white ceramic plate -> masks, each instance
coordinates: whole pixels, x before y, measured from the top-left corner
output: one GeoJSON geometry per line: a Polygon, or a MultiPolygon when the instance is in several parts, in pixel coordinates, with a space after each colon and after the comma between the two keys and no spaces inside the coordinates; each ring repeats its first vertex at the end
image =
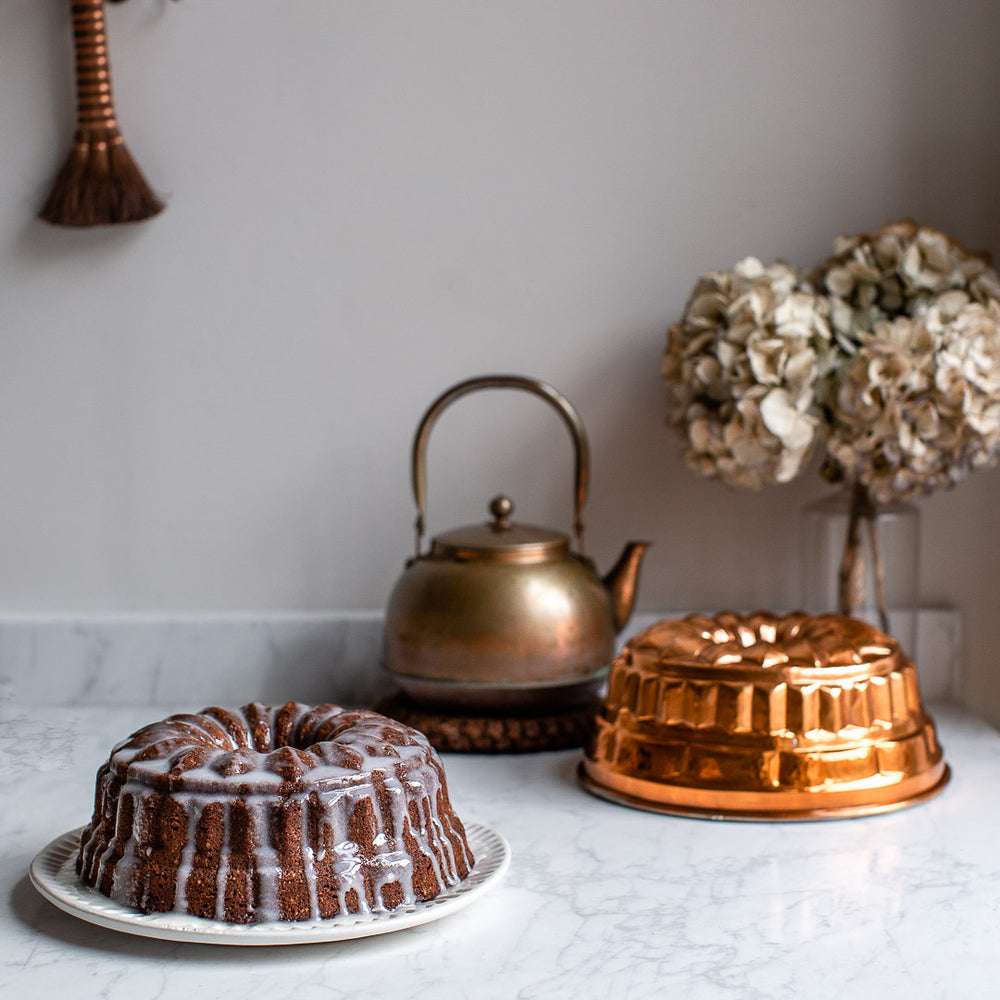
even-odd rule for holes
{"type": "Polygon", "coordinates": [[[313,921],[236,925],[175,913],[145,914],[126,908],[78,881],[75,866],[80,830],[71,831],[54,840],[35,857],[28,871],[33,884],[46,899],[67,913],[94,924],[130,934],[175,941],[232,945],[281,945],[341,941],[397,931],[440,919],[469,905],[498,882],[509,866],[511,852],[505,839],[490,827],[468,822],[465,829],[476,861],[471,874],[464,880],[432,900],[397,909],[385,914],[359,915],[344,914],[331,918],[313,921]]]}

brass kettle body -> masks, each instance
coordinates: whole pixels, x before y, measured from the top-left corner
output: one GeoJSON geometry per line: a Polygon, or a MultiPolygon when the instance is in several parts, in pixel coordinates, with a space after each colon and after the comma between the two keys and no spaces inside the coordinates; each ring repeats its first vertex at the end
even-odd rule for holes
{"type": "Polygon", "coordinates": [[[545,383],[515,375],[494,375],[467,380],[446,391],[431,405],[420,423],[413,445],[413,486],[417,505],[416,552],[394,587],[387,606],[384,639],[384,664],[394,680],[414,699],[437,710],[487,714],[559,711],[583,702],[598,692],[614,655],[615,635],[625,626],[634,606],[641,563],[648,544],[629,542],[613,569],[602,579],[583,551],[582,509],[587,495],[589,456],[586,436],[579,416],[566,399],[545,383]],[[492,521],[455,529],[435,537],[428,552],[422,551],[425,508],[424,454],[431,427],[444,408],[464,394],[486,388],[519,388],[541,396],[556,408],[571,431],[575,452],[574,529],[576,552],[565,534],[512,521],[513,502],[505,496],[495,497],[490,506],[492,521]]]}

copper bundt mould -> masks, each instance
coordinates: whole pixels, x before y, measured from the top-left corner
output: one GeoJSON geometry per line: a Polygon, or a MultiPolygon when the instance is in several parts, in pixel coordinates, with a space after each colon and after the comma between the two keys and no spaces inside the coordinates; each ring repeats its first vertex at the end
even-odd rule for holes
{"type": "Polygon", "coordinates": [[[899,809],[927,799],[942,789],[950,778],[932,720],[923,707],[915,667],[892,638],[863,622],[837,615],[809,616],[800,612],[781,617],[762,611],[746,617],[726,612],[714,618],[697,615],[660,622],[632,638],[611,666],[608,691],[579,771],[582,782],[590,791],[616,802],[658,812],[704,817],[755,820],[810,820],[863,815],[899,809]]]}

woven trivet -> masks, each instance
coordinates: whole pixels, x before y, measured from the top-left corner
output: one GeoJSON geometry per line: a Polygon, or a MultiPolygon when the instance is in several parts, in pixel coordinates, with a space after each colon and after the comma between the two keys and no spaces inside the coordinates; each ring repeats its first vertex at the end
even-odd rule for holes
{"type": "Polygon", "coordinates": [[[599,698],[569,711],[537,716],[513,716],[491,717],[446,714],[418,705],[401,692],[385,699],[376,706],[377,711],[423,732],[437,751],[488,754],[507,754],[526,753],[582,747],[592,732],[595,716],[601,704],[599,698]]]}

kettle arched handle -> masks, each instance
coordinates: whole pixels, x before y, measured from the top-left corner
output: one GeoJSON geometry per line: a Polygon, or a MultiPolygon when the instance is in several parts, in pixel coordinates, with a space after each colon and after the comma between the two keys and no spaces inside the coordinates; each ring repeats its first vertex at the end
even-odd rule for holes
{"type": "Polygon", "coordinates": [[[445,408],[461,397],[475,391],[493,388],[512,388],[529,392],[545,400],[555,408],[568,428],[573,439],[575,476],[573,532],[578,553],[582,555],[584,526],[581,514],[587,498],[589,479],[589,447],[585,430],[578,413],[566,398],[551,386],[539,380],[523,376],[498,374],[471,378],[455,385],[440,395],[426,411],[418,427],[412,446],[412,485],[418,513],[415,524],[416,540],[416,556],[420,557],[425,525],[426,485],[425,458],[427,442],[433,426],[445,408]]]}

